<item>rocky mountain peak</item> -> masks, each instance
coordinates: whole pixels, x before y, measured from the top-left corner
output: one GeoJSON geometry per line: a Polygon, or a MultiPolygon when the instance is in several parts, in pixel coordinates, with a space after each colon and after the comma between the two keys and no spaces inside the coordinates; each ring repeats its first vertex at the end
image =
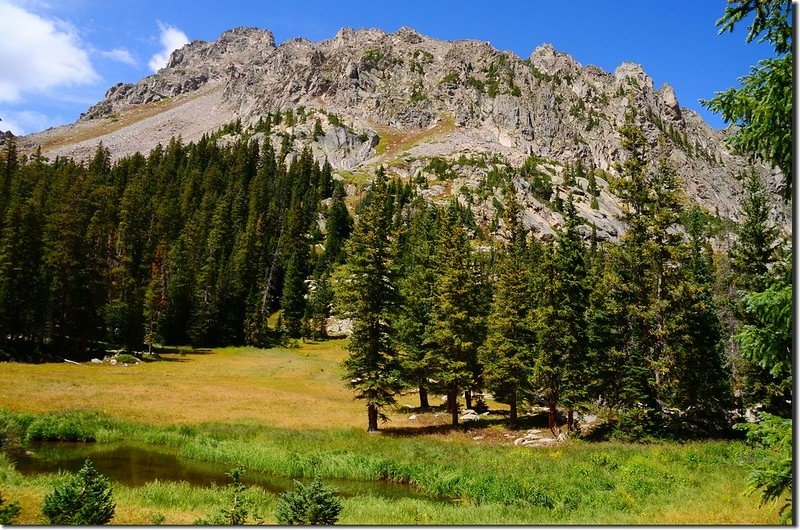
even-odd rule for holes
{"type": "MultiPolygon", "coordinates": [[[[87,110],[75,127],[98,132],[81,143],[60,142],[54,153],[90,157],[99,139],[117,155],[148,149],[180,134],[185,142],[195,140],[237,119],[253,128],[268,116],[292,114],[292,118],[271,128],[269,140],[277,147],[288,137],[295,153],[310,145],[315,156],[345,174],[370,173],[380,164],[390,173],[417,182],[429,200],[443,200],[453,194],[470,205],[479,219],[495,219],[502,191],[484,191],[487,174],[502,167],[516,169],[532,156],[552,182],[554,197],[573,193],[582,216],[604,237],[615,238],[624,228],[618,218],[620,203],[610,187],[625,156],[618,131],[632,107],[651,146],[650,157],[667,156],[682,178],[686,199],[722,220],[740,219],[741,174],[756,170],[773,190],[780,178],[762,164],[755,165],[731,152],[723,142],[726,132],[713,130],[698,114],[681,107],[674,89],[666,84],[654,91],[653,82],[640,65],[626,61],[610,73],[594,65],[585,66],[546,43],[535,48],[527,61],[477,40],[441,41],[404,27],[391,34],[379,29],[341,29],[332,39],[316,42],[296,37],[276,46],[272,32],[259,28],[236,28],[225,32],[214,42],[195,41],[174,52],[166,67],[134,84],[119,84],[109,89],[103,101],[87,110]],[[575,163],[594,169],[599,187],[590,198],[586,182],[572,182],[565,176],[575,163]],[[323,126],[323,136],[313,131],[317,120],[323,126]]],[[[535,195],[526,179],[517,176],[514,184],[526,209],[526,222],[545,235],[562,221],[550,198],[535,195]]],[[[775,222],[788,227],[788,209],[776,205],[775,222]]]]}
{"type": "Polygon", "coordinates": [[[404,26],[399,29],[395,34],[399,39],[408,44],[418,44],[424,41],[424,37],[414,29],[404,26]]]}
{"type": "Polygon", "coordinates": [[[624,62],[616,68],[613,75],[619,85],[631,80],[635,81],[640,87],[652,90],[653,88],[653,81],[645,72],[642,66],[636,63],[630,62],[624,62]]]}
{"type": "Polygon", "coordinates": [[[556,51],[551,44],[547,43],[539,46],[534,50],[530,57],[530,61],[533,66],[539,70],[549,75],[553,75],[561,73],[565,74],[574,73],[581,69],[581,65],[569,55],[563,52],[556,51]]]}

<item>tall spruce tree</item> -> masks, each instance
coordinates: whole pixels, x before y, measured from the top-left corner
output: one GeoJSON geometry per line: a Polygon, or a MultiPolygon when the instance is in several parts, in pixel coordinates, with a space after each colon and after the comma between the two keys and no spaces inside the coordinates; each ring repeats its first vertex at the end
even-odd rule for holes
{"type": "Polygon", "coordinates": [[[410,225],[410,233],[399,253],[405,256],[404,271],[398,283],[401,301],[396,318],[395,337],[402,354],[404,380],[409,384],[418,388],[420,408],[425,409],[430,406],[428,395],[430,374],[425,359],[427,348],[425,338],[432,323],[432,314],[435,303],[437,226],[438,210],[420,201],[414,207],[410,225]]]}
{"type": "Polygon", "coordinates": [[[677,267],[674,254],[681,237],[675,229],[679,220],[680,204],[677,194],[678,185],[676,174],[663,155],[655,169],[650,166],[649,145],[638,123],[635,111],[628,109],[624,126],[620,129],[623,147],[628,153],[628,157],[620,166],[621,178],[613,185],[623,204],[623,219],[628,227],[620,242],[618,259],[614,259],[621,281],[615,284],[622,291],[617,295],[627,311],[627,329],[623,347],[626,357],[626,407],[630,410],[622,426],[637,437],[655,433],[662,427],[657,415],[662,409],[676,358],[669,334],[669,317],[672,306],[672,291],[675,286],[677,267]]]}
{"type": "Polygon", "coordinates": [[[297,253],[293,253],[290,258],[284,276],[284,283],[281,298],[281,317],[285,332],[291,338],[298,338],[301,336],[302,324],[306,306],[305,299],[305,278],[302,272],[300,258],[297,253]]]}
{"type": "Polygon", "coordinates": [[[332,200],[326,220],[326,230],[324,246],[324,258],[326,262],[330,264],[343,262],[344,258],[343,250],[344,244],[352,232],[353,225],[353,221],[348,211],[344,200],[346,196],[344,187],[341,181],[335,181],[332,200]]]}
{"type": "Polygon", "coordinates": [[[531,265],[524,231],[521,226],[519,206],[512,191],[507,196],[504,215],[509,241],[498,257],[494,283],[494,295],[487,323],[487,337],[479,352],[485,384],[497,401],[508,404],[510,408],[510,423],[515,426],[518,421],[518,406],[532,394],[531,384],[533,377],[535,338],[529,324],[529,316],[535,300],[530,277],[531,265]]]}
{"type": "Polygon", "coordinates": [[[539,299],[530,315],[530,328],[536,336],[532,379],[535,392],[545,400],[548,410],[548,426],[555,436],[561,433],[558,424],[558,406],[564,381],[562,352],[559,347],[559,323],[557,311],[558,304],[557,275],[555,264],[555,248],[551,241],[544,245],[542,257],[536,270],[534,280],[539,299]]]}
{"type": "Polygon", "coordinates": [[[345,245],[346,263],[337,270],[334,287],[339,314],[354,321],[348,347],[350,354],[343,364],[346,376],[351,387],[356,390],[356,397],[366,401],[367,407],[368,431],[377,431],[379,417],[385,417],[380,409],[395,402],[395,394],[401,389],[400,361],[391,339],[392,331],[391,317],[395,310],[397,295],[391,258],[391,211],[386,207],[388,194],[386,176],[381,167],[375,177],[368,195],[368,204],[357,221],[352,236],[345,245]]]}
{"type": "Polygon", "coordinates": [[[618,272],[621,268],[615,262],[621,258],[618,247],[607,243],[598,248],[596,257],[592,262],[589,277],[592,287],[589,297],[589,306],[587,310],[587,333],[589,365],[587,389],[593,398],[613,413],[634,400],[641,394],[640,384],[645,378],[639,374],[644,371],[643,365],[635,366],[628,363],[625,346],[628,327],[627,296],[624,280],[618,272]]]}
{"type": "MultiPolygon", "coordinates": [[[[757,39],[771,43],[776,56],[760,61],[742,81],[742,87],[718,93],[706,106],[721,113],[725,121],[742,125],[729,140],[733,146],[750,155],[764,159],[780,169],[785,179],[784,199],[791,197],[793,182],[793,45],[792,16],[794,5],[790,0],[733,0],[727,4],[723,17],[716,23],[722,31],[731,31],[741,20],[750,19],[746,42],[757,39]]],[[[761,290],[745,293],[747,323],[737,337],[744,358],[752,360],[768,370],[778,385],[786,381],[786,369],[794,355],[791,341],[792,313],[791,255],[789,252],[776,272],[777,280],[761,290]]],[[[763,416],[762,423],[751,430],[750,438],[758,439],[774,453],[775,458],[762,461],[751,475],[751,485],[761,490],[763,501],[775,499],[787,489],[790,497],[780,511],[785,519],[794,522],[791,495],[793,487],[791,421],[763,416]]],[[[788,417],[791,410],[784,409],[781,413],[788,417]]],[[[791,388],[787,392],[791,401],[791,388]]]]}
{"type": "Polygon", "coordinates": [[[433,322],[426,337],[427,352],[423,362],[428,366],[431,376],[446,393],[453,426],[457,426],[459,417],[457,400],[461,391],[470,389],[474,385],[478,366],[477,351],[485,336],[485,316],[487,307],[485,294],[482,290],[486,283],[476,265],[466,231],[460,221],[460,212],[454,203],[448,208],[439,231],[439,241],[437,245],[436,289],[432,314],[433,322]]]}
{"type": "Polygon", "coordinates": [[[557,235],[555,252],[556,296],[557,304],[555,308],[556,324],[560,330],[557,342],[558,353],[563,371],[560,398],[568,413],[568,429],[574,425],[574,410],[578,403],[585,400],[587,380],[587,324],[586,317],[589,293],[586,284],[587,267],[584,255],[586,251],[577,229],[580,223],[571,192],[564,206],[564,224],[557,235]]]}
{"type": "Polygon", "coordinates": [[[727,427],[726,411],[732,407],[731,375],[725,357],[722,327],[713,295],[713,278],[714,274],[713,253],[709,239],[709,229],[706,216],[694,207],[687,216],[684,226],[689,238],[679,249],[676,261],[680,264],[680,279],[673,294],[675,301],[670,317],[670,335],[677,351],[676,367],[672,379],[672,389],[671,402],[685,413],[690,434],[708,436],[722,434],[727,427]]]}
{"type": "Polygon", "coordinates": [[[746,194],[742,203],[743,221],[737,230],[737,238],[730,251],[731,266],[736,275],[734,279],[734,284],[738,289],[750,291],[763,289],[767,280],[765,276],[769,267],[775,260],[776,256],[778,233],[777,229],[769,224],[769,217],[770,209],[764,184],[754,171],[749,171],[745,183],[746,194]]]}
{"type": "Polygon", "coordinates": [[[327,269],[323,269],[314,275],[312,286],[309,293],[306,314],[310,335],[316,339],[323,339],[327,338],[327,321],[333,301],[333,293],[330,282],[330,274],[327,269]]]}
{"type": "MultiPolygon", "coordinates": [[[[761,292],[773,281],[769,272],[779,254],[778,229],[769,223],[769,205],[763,183],[754,172],[749,172],[745,183],[746,195],[742,203],[744,218],[737,230],[737,238],[730,251],[730,264],[733,275],[731,304],[737,333],[741,331],[742,326],[754,324],[752,313],[748,311],[745,293],[761,292]]],[[[771,412],[785,412],[786,388],[775,380],[770,373],[769,367],[762,367],[759,362],[747,356],[740,355],[738,342],[732,341],[733,355],[736,368],[738,392],[745,407],[764,406],[771,412]]]]}

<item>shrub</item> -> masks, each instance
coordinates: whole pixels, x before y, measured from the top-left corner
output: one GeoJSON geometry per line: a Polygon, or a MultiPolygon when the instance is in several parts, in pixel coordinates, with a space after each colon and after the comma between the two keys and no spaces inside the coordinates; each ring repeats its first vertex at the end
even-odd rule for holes
{"type": "Polygon", "coordinates": [[[134,364],[140,361],[138,358],[130,354],[120,353],[115,356],[116,361],[119,363],[134,364]]]}
{"type": "Polygon", "coordinates": [[[241,481],[244,471],[242,467],[236,467],[225,474],[232,480],[227,489],[228,503],[218,513],[213,515],[206,520],[202,519],[195,521],[194,525],[223,525],[230,526],[243,525],[248,523],[248,517],[251,515],[255,523],[262,523],[261,518],[252,510],[250,505],[244,497],[247,488],[241,481]]]}
{"type": "Polygon", "coordinates": [[[30,422],[26,429],[25,434],[26,439],[30,441],[51,441],[92,442],[96,441],[96,433],[100,428],[113,426],[107,420],[94,413],[78,411],[68,411],[59,413],[53,413],[40,416],[30,422]]]}
{"type": "Polygon", "coordinates": [[[332,525],[337,522],[342,506],[335,489],[324,486],[318,476],[309,484],[305,485],[295,480],[296,491],[283,493],[276,507],[276,518],[279,525],[332,525]]]}
{"type": "Polygon", "coordinates": [[[21,508],[17,502],[13,502],[8,505],[4,507],[3,505],[5,501],[0,494],[0,525],[9,525],[14,524],[14,521],[20,512],[21,508]]]}
{"type": "Polygon", "coordinates": [[[321,123],[319,119],[316,119],[312,135],[313,140],[316,141],[319,137],[324,136],[324,132],[322,128],[321,123]]]}
{"type": "Polygon", "coordinates": [[[115,505],[112,501],[112,490],[108,478],[103,475],[96,470],[88,458],[84,465],[77,473],[70,476],[67,481],[54,487],[53,491],[45,497],[43,504],[43,513],[50,523],[56,525],[102,525],[107,523],[113,518],[115,505]]]}

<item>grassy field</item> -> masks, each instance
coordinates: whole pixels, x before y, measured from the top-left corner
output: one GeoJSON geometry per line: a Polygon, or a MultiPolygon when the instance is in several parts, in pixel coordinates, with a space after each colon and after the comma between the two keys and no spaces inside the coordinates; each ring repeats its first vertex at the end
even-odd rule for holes
{"type": "MultiPolygon", "coordinates": [[[[758,496],[745,495],[745,480],[753,451],[740,442],[722,441],[641,445],[571,441],[556,447],[530,449],[508,444],[515,434],[498,419],[454,431],[446,427],[447,415],[427,414],[410,421],[408,412],[391,411],[391,421],[378,436],[364,433],[365,410],[342,385],[338,364],[346,354],[340,341],[288,349],[229,348],[213,352],[166,356],[168,361],[131,366],[50,364],[46,365],[0,364],[0,426],[26,439],[80,439],[106,443],[124,440],[172,448],[181,458],[226,464],[288,477],[309,477],[318,472],[323,478],[406,483],[426,495],[421,498],[389,499],[369,494],[345,498],[341,522],[351,524],[777,524],[778,518],[775,505],[759,506],[758,496]]],[[[114,524],[149,524],[162,519],[167,524],[187,524],[213,512],[225,498],[220,488],[202,488],[183,483],[157,482],[138,488],[115,485],[116,514],[114,524]]],[[[43,524],[39,506],[58,476],[25,477],[17,473],[8,459],[0,458],[0,491],[5,499],[19,501],[23,509],[19,524],[43,524]]],[[[266,522],[274,522],[275,495],[253,486],[247,492],[266,522]]],[[[413,405],[415,395],[401,397],[401,404],[413,405]]]]}
{"type": "Polygon", "coordinates": [[[127,366],[104,364],[46,364],[34,365],[7,363],[0,365],[0,403],[13,410],[43,412],[70,409],[83,409],[101,412],[112,417],[155,424],[188,424],[201,422],[250,419],[276,427],[306,429],[318,429],[359,425],[366,421],[362,406],[352,400],[352,394],[342,383],[339,362],[347,355],[340,340],[320,344],[305,344],[298,350],[279,348],[264,350],[252,348],[230,348],[207,352],[162,355],[166,361],[127,366]]]}

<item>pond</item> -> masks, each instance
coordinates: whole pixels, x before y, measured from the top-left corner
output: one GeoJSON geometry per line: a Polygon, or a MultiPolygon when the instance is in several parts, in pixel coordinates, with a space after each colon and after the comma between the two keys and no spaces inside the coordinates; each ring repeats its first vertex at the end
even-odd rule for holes
{"type": "MultiPolygon", "coordinates": [[[[229,480],[225,474],[232,466],[180,458],[173,449],[139,444],[117,443],[106,444],[54,442],[30,443],[27,452],[10,455],[17,471],[24,475],[78,471],[89,457],[95,468],[114,482],[135,487],[157,480],[178,482],[183,481],[198,487],[221,486],[228,484],[229,480]]],[[[342,497],[369,495],[387,498],[414,498],[440,502],[451,502],[444,498],[438,498],[422,493],[412,486],[382,481],[366,481],[331,479],[323,479],[326,485],[336,488],[342,497]]],[[[278,493],[294,489],[293,479],[259,472],[247,469],[242,480],[244,484],[258,486],[269,492],[278,493]]],[[[306,482],[311,479],[305,478],[300,480],[306,482]]]]}

